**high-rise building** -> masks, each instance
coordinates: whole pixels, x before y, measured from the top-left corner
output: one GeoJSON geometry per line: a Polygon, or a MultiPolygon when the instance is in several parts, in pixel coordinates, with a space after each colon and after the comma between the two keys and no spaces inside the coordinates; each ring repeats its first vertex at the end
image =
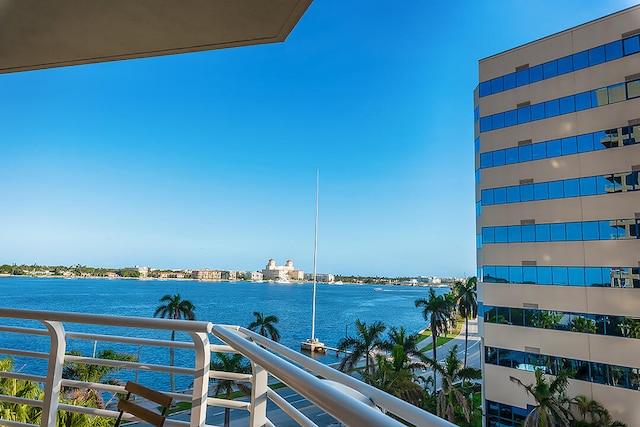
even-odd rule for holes
{"type": "Polygon", "coordinates": [[[474,94],[477,242],[480,313],[480,331],[483,341],[484,400],[487,426],[518,426],[535,401],[511,378],[520,379],[524,384],[533,383],[535,368],[552,375],[563,369],[569,373],[568,396],[584,395],[606,407],[614,418],[633,426],[640,423],[640,188],[640,8],[636,6],[479,61],[479,85],[474,94]]]}

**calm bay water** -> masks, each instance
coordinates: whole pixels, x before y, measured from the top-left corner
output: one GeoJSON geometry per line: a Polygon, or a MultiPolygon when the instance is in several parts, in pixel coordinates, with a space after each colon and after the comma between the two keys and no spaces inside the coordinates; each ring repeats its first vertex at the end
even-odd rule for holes
{"type": "MultiPolygon", "coordinates": [[[[281,284],[271,283],[174,281],[170,280],[74,279],[18,277],[1,277],[0,282],[0,307],[145,317],[151,317],[162,296],[179,292],[183,299],[191,300],[196,307],[196,320],[247,326],[254,318],[253,311],[261,311],[268,315],[276,315],[279,319],[277,326],[281,335],[281,343],[299,351],[300,342],[310,337],[312,284],[281,284]]],[[[319,284],[317,288],[316,337],[329,346],[335,347],[340,338],[355,332],[354,322],[359,319],[368,323],[378,320],[389,326],[405,326],[409,332],[419,331],[427,325],[414,303],[415,299],[427,297],[429,288],[383,286],[379,285],[331,285],[319,284]],[[383,291],[373,291],[379,287],[383,291]]],[[[48,348],[47,341],[9,334],[0,334],[0,347],[10,347],[18,345],[22,348],[42,351],[48,348]]],[[[145,347],[141,354],[141,361],[148,363],[169,363],[166,349],[145,347]]],[[[70,341],[68,347],[90,355],[94,345],[84,341],[70,341]]],[[[339,360],[332,355],[316,356],[322,363],[333,363],[339,360]]],[[[116,350],[136,353],[138,349],[123,345],[116,350]]],[[[169,339],[153,331],[148,337],[169,339]]],[[[99,343],[98,350],[116,346],[99,343]]],[[[437,288],[437,294],[448,292],[448,288],[437,288]]],[[[89,331],[102,333],[99,327],[89,331]]],[[[86,331],[80,327],[72,330],[86,331]]],[[[177,361],[182,356],[177,352],[177,361]]]]}

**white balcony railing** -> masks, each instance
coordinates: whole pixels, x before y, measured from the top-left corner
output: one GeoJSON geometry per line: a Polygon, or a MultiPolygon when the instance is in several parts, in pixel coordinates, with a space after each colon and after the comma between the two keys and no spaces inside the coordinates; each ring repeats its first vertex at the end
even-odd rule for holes
{"type": "MultiPolygon", "coordinates": [[[[4,342],[12,342],[10,336],[49,337],[49,352],[17,347],[26,340],[15,340],[16,347],[0,348],[0,355],[46,361],[46,375],[16,372],[0,372],[0,377],[34,381],[43,385],[44,397],[41,401],[0,394],[0,401],[42,408],[41,426],[56,427],[56,413],[61,410],[117,419],[118,413],[114,410],[83,407],[59,402],[62,387],[90,388],[104,392],[116,393],[125,391],[122,386],[62,379],[63,363],[68,362],[116,367],[124,373],[150,372],[186,375],[193,378],[192,386],[186,392],[170,393],[175,401],[189,402],[191,406],[189,421],[180,421],[169,417],[165,423],[167,427],[202,427],[206,425],[207,409],[211,406],[249,411],[248,426],[274,426],[268,417],[267,402],[272,402],[298,424],[304,426],[317,426],[314,422],[269,387],[269,382],[280,381],[342,424],[350,426],[403,426],[387,414],[414,425],[424,427],[443,427],[452,425],[444,420],[297,352],[238,326],[215,325],[207,322],[21,310],[0,308],[0,332],[4,342]],[[192,350],[194,354],[188,363],[176,366],[140,362],[129,362],[68,355],[68,340],[82,340],[120,345],[125,344],[192,350]],[[229,400],[208,397],[210,380],[218,378],[246,380],[252,386],[249,400],[229,400]],[[251,362],[252,374],[244,374],[210,371],[211,352],[240,353],[251,362]],[[175,331],[190,336],[191,342],[146,338],[158,331],[175,331]],[[108,333],[77,332],[95,326],[108,333]],[[220,344],[209,343],[212,335],[219,340],[220,344]]],[[[0,425],[11,427],[27,427],[32,425],[16,421],[0,419],[0,425]]],[[[134,419],[125,414],[124,419],[134,419]]]]}

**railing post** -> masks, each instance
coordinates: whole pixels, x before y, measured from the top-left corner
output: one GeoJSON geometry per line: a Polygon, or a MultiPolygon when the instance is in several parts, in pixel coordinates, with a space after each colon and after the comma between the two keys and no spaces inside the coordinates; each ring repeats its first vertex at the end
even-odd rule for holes
{"type": "Polygon", "coordinates": [[[59,322],[42,320],[42,323],[47,327],[50,337],[50,348],[47,371],[47,375],[44,390],[44,398],[42,412],[41,427],[55,427],[56,425],[58,406],[62,380],[62,373],[66,348],[65,334],[63,325],[59,322]]]}
{"type": "Polygon", "coordinates": [[[261,366],[251,362],[253,372],[251,396],[251,403],[250,426],[253,427],[265,427],[267,420],[266,414],[267,404],[268,378],[268,371],[261,366]]]}
{"type": "Polygon", "coordinates": [[[208,389],[211,352],[208,333],[200,332],[189,332],[192,338],[195,346],[195,368],[191,414],[190,427],[204,427],[206,420],[208,389]]]}

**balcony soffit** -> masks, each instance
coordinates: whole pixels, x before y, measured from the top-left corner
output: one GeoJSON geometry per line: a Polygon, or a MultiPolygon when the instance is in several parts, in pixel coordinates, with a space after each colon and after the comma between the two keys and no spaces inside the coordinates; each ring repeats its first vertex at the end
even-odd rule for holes
{"type": "Polygon", "coordinates": [[[6,73],[102,62],[279,42],[284,41],[313,0],[175,0],[171,1],[153,0],[61,0],[53,1],[31,0],[0,0],[0,73],[6,73]]]}

